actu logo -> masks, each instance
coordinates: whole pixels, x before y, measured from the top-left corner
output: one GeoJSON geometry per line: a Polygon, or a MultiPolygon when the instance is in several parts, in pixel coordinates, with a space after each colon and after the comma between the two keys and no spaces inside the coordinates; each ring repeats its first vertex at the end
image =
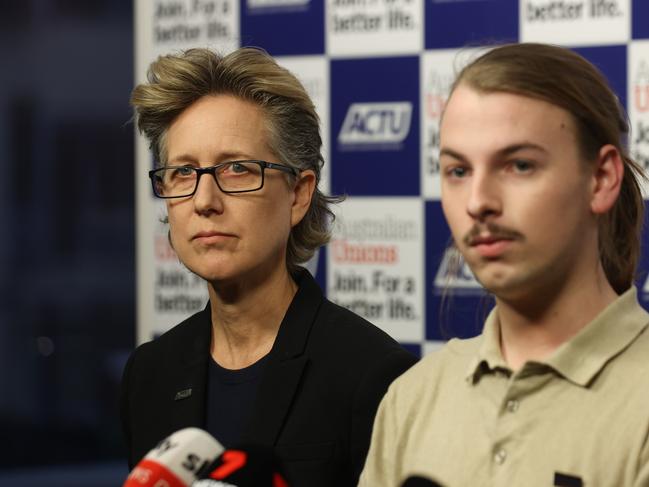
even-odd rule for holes
{"type": "Polygon", "coordinates": [[[353,146],[373,146],[377,145],[388,146],[397,146],[402,143],[409,134],[412,114],[412,102],[380,102],[378,103],[354,103],[350,105],[341,128],[338,138],[339,144],[353,146]]]}
{"type": "Polygon", "coordinates": [[[435,277],[434,285],[436,293],[441,294],[446,288],[457,294],[478,295],[485,293],[484,289],[476,279],[469,267],[455,248],[447,248],[445,252],[437,273],[435,277]]]}

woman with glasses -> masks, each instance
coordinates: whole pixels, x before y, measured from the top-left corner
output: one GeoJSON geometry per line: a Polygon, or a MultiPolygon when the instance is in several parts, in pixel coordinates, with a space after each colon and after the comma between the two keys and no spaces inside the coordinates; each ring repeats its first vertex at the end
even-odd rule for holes
{"type": "Polygon", "coordinates": [[[387,335],[358,316],[328,301],[310,274],[301,267],[328,238],[332,199],[316,189],[323,161],[318,119],[312,102],[299,81],[260,49],[244,48],[222,57],[202,48],[160,58],[150,66],[148,82],[135,87],[132,96],[138,127],[149,140],[158,167],[149,172],[154,194],[166,201],[170,242],[182,263],[205,281],[210,295],[207,307],[153,341],[142,345],[131,355],[124,372],[121,403],[123,425],[129,449],[129,463],[132,468],[157,442],[176,430],[189,426],[203,427],[228,448],[242,443],[272,448],[283,462],[293,486],[355,486],[367,452],[376,407],[390,383],[416,360],[387,335]]]}

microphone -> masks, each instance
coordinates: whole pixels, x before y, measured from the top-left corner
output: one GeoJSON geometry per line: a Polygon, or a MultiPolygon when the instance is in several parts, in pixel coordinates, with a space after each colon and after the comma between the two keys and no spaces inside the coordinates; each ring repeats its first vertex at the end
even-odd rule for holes
{"type": "Polygon", "coordinates": [[[409,476],[401,485],[401,487],[444,487],[437,482],[430,479],[419,476],[409,476]]]}
{"type": "Polygon", "coordinates": [[[289,487],[279,460],[271,448],[249,445],[226,450],[213,462],[198,474],[199,479],[193,483],[191,487],[289,487]]]}
{"type": "Polygon", "coordinates": [[[187,487],[198,478],[197,473],[212,463],[216,457],[224,451],[223,446],[208,433],[198,428],[186,428],[178,431],[163,440],[140,461],[130,473],[122,487],[187,487]]]}

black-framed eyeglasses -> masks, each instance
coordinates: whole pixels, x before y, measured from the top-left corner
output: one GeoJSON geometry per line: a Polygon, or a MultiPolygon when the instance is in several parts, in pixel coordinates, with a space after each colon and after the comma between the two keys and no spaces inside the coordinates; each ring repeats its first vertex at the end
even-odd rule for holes
{"type": "Polygon", "coordinates": [[[281,164],[257,160],[241,160],[227,162],[208,167],[184,166],[167,166],[149,171],[149,176],[151,180],[154,194],[160,198],[176,198],[193,196],[196,191],[200,178],[204,174],[211,174],[222,192],[227,193],[242,193],[260,190],[264,184],[265,169],[275,169],[296,176],[299,171],[294,168],[281,164]]]}

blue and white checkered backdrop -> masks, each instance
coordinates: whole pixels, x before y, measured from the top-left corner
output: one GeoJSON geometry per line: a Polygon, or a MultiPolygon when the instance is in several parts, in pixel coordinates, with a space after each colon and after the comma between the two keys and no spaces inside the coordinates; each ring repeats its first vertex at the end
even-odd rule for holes
{"type": "MultiPolygon", "coordinates": [[[[208,46],[223,51],[245,45],[262,46],[300,78],[316,103],[321,120],[326,164],[321,184],[324,191],[348,196],[335,210],[337,215],[332,242],[320,252],[312,267],[329,298],[368,318],[416,353],[425,353],[449,337],[477,335],[490,302],[466,267],[451,275],[447,269],[449,233],[440,207],[438,173],[439,118],[455,72],[487,45],[521,41],[549,42],[573,48],[600,68],[627,109],[632,123],[631,152],[643,166],[649,166],[649,0],[330,0],[157,0],[136,3],[137,77],[142,81],[147,65],[159,54],[193,46],[208,46]],[[445,286],[452,292],[450,300],[441,300],[445,286]]],[[[164,210],[152,199],[144,174],[150,163],[143,140],[138,141],[139,280],[139,340],[146,340],[205,305],[205,287],[185,275],[166,247],[166,228],[154,222],[164,210]]],[[[649,305],[648,261],[644,256],[637,280],[643,305],[649,305]]]]}

